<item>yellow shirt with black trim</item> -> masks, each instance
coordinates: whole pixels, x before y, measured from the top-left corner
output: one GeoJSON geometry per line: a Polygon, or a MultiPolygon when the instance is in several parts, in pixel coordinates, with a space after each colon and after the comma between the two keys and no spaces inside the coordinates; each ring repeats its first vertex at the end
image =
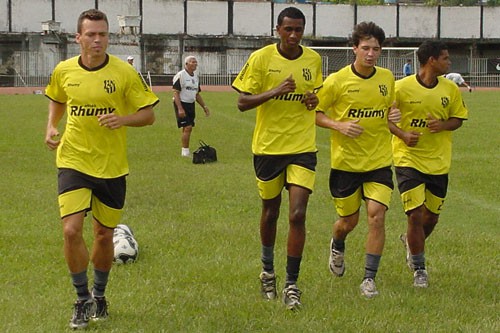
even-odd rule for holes
{"type": "Polygon", "coordinates": [[[278,44],[271,44],[252,53],[245,65],[233,82],[232,87],[239,92],[255,95],[272,89],[278,86],[291,74],[296,84],[296,91],[272,99],[257,107],[256,120],[252,143],[252,152],[257,155],[275,155],[294,154],[317,151],[316,142],[315,113],[307,109],[306,105],[301,102],[307,92],[316,92],[322,85],[321,59],[318,53],[306,47],[301,46],[303,51],[302,55],[296,59],[291,60],[284,57],[278,52],[278,44]]]}
{"type": "Polygon", "coordinates": [[[354,71],[353,65],[349,65],[332,74],[325,80],[324,85],[318,95],[320,102],[317,109],[323,112],[333,120],[341,122],[359,120],[358,124],[364,128],[363,134],[353,139],[335,130],[331,130],[331,168],[351,172],[366,172],[392,165],[391,134],[388,127],[388,114],[394,99],[394,90],[395,78],[390,70],[376,66],[373,74],[367,78],[361,76],[354,71]]]}
{"type": "Polygon", "coordinates": [[[437,85],[431,88],[423,86],[417,79],[416,74],[396,81],[396,99],[402,115],[401,122],[396,125],[405,131],[416,131],[421,133],[416,147],[409,147],[398,137],[394,136],[393,141],[394,166],[415,168],[424,174],[439,175],[448,173],[451,165],[452,145],[452,131],[443,131],[436,133],[431,133],[427,126],[428,114],[437,119],[446,120],[453,117],[465,120],[468,118],[468,112],[460,91],[454,82],[439,76],[437,85]]]}
{"type": "Polygon", "coordinates": [[[100,67],[93,69],[86,68],[80,61],[79,56],[60,62],[54,70],[45,92],[46,96],[55,102],[66,104],[66,124],[57,153],[56,163],[58,168],[70,168],[98,178],[114,178],[126,175],[129,171],[126,148],[126,126],[113,130],[99,125],[98,115],[113,113],[122,116],[135,112],[144,107],[155,105],[160,101],[132,66],[118,58],[109,54],[105,63],[100,67]]]}

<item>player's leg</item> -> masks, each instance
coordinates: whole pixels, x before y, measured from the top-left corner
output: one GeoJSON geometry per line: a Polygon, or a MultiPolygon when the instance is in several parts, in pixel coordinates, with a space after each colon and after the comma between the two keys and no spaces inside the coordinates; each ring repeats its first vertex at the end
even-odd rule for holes
{"type": "Polygon", "coordinates": [[[316,154],[309,154],[301,154],[294,157],[292,163],[286,168],[286,178],[287,188],[289,192],[289,229],[287,243],[287,255],[286,278],[285,285],[283,291],[283,302],[288,309],[295,310],[299,309],[301,305],[301,292],[296,285],[299,277],[301,261],[306,238],[306,213],[310,194],[313,190],[315,179],[316,154]]]}
{"type": "Polygon", "coordinates": [[[333,224],[333,228],[332,237],[330,243],[329,269],[334,276],[342,277],[345,271],[344,255],[345,249],[345,241],[348,234],[357,226],[359,219],[359,210],[362,198],[361,189],[361,183],[358,174],[354,173],[331,169],[329,183],[331,193],[336,211],[339,217],[333,224]]]}
{"type": "Polygon", "coordinates": [[[60,169],[58,173],[58,188],[59,194],[58,198],[62,220],[62,224],[64,244],[63,248],[65,258],[77,296],[72,317],[70,321],[70,327],[74,329],[87,327],[91,315],[95,307],[95,304],[89,291],[88,284],[87,269],[89,261],[89,253],[83,237],[83,227],[85,215],[90,206],[91,191],[87,188],[88,184],[84,176],[74,170],[66,169],[60,169]]]}
{"type": "Polygon", "coordinates": [[[190,145],[190,138],[192,131],[193,127],[191,126],[186,126],[182,128],[181,137],[181,147],[182,147],[181,151],[181,155],[187,158],[190,154],[189,143],[190,145]]]}
{"type": "Polygon", "coordinates": [[[277,295],[276,288],[276,277],[274,269],[274,250],[277,228],[277,221],[280,213],[281,199],[281,194],[284,184],[284,174],[282,166],[277,161],[275,164],[275,158],[268,156],[254,156],[254,166],[259,194],[262,201],[262,208],[260,220],[261,256],[262,270],[259,276],[261,287],[261,293],[264,299],[269,300],[276,299],[277,295]]]}
{"type": "Polygon", "coordinates": [[[366,175],[368,182],[363,185],[363,190],[365,197],[367,212],[368,233],[365,247],[366,251],[365,258],[365,271],[362,283],[360,287],[361,294],[369,298],[379,295],[376,286],[375,281],[383,251],[385,242],[385,215],[390,203],[393,189],[392,172],[388,167],[383,169],[372,171],[366,175]]]}

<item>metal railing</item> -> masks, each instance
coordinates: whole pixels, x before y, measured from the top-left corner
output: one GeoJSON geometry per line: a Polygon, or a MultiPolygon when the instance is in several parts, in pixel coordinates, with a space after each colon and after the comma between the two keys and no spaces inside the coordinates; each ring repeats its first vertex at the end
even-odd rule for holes
{"type": "MultiPolygon", "coordinates": [[[[0,77],[0,86],[27,87],[39,87],[47,85],[51,72],[58,62],[73,55],[51,52],[35,52],[23,51],[14,53],[11,63],[0,77]]],[[[251,51],[234,51],[225,53],[219,52],[188,53],[197,57],[200,80],[201,85],[218,85],[223,86],[230,85],[240,70],[244,65],[251,51]]],[[[166,52],[162,58],[155,59],[154,63],[145,61],[139,70],[146,76],[150,77],[154,86],[167,86],[172,84],[172,78],[181,68],[182,59],[189,54],[180,54],[176,52],[166,52]]],[[[460,66],[461,72],[466,80],[475,87],[500,87],[500,74],[488,74],[488,59],[482,58],[464,58],[457,62],[460,66]]]]}

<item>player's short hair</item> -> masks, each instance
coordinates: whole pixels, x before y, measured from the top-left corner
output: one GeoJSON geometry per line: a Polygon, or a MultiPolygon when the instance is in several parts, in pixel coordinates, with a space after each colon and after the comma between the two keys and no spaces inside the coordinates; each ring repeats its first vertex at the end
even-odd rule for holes
{"type": "Polygon", "coordinates": [[[442,52],[443,51],[448,49],[447,45],[443,42],[439,40],[425,40],[419,47],[416,53],[420,64],[425,65],[431,57],[437,59],[438,59],[442,52]]]}
{"type": "Polygon", "coordinates": [[[82,28],[82,24],[85,19],[87,19],[93,21],[99,21],[104,20],[108,26],[109,28],[109,23],[106,14],[101,11],[97,9],[90,9],[81,13],[78,19],[77,24],[77,32],[81,34],[82,28]]]}
{"type": "Polygon", "coordinates": [[[378,41],[381,47],[385,39],[385,33],[383,29],[373,22],[369,22],[363,21],[355,26],[352,33],[351,39],[354,46],[358,46],[361,40],[369,39],[373,37],[378,41]]]}
{"type": "Polygon", "coordinates": [[[304,27],[306,23],[306,20],[304,15],[302,11],[295,7],[287,7],[280,12],[277,19],[277,25],[282,25],[284,18],[287,17],[293,19],[302,19],[303,21],[304,27]]]}
{"type": "Polygon", "coordinates": [[[191,55],[190,55],[186,57],[185,56],[184,64],[187,64],[190,60],[195,59],[193,60],[197,60],[195,56],[191,55]]]}

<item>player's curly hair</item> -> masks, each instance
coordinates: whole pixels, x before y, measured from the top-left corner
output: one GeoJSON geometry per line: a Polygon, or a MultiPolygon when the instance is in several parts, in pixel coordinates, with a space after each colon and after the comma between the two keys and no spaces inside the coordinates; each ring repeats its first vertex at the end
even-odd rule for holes
{"type": "Polygon", "coordinates": [[[78,19],[77,24],[77,32],[81,34],[82,28],[82,24],[85,19],[87,19],[93,21],[99,21],[104,20],[109,27],[109,23],[106,14],[101,11],[97,9],[90,9],[81,13],[78,19]]]}
{"type": "Polygon", "coordinates": [[[293,7],[288,7],[284,9],[283,9],[278,16],[277,21],[277,25],[282,25],[284,18],[287,17],[293,19],[302,19],[305,27],[306,21],[305,17],[302,11],[297,8],[293,7]]]}
{"type": "Polygon", "coordinates": [[[443,51],[448,49],[447,45],[443,42],[439,40],[425,40],[419,47],[416,53],[420,64],[425,65],[431,57],[437,60],[443,51]]]}
{"type": "Polygon", "coordinates": [[[358,24],[354,27],[351,39],[354,46],[358,46],[361,40],[368,39],[374,37],[378,42],[381,47],[385,39],[385,34],[384,30],[373,22],[365,22],[365,21],[358,24]]]}

